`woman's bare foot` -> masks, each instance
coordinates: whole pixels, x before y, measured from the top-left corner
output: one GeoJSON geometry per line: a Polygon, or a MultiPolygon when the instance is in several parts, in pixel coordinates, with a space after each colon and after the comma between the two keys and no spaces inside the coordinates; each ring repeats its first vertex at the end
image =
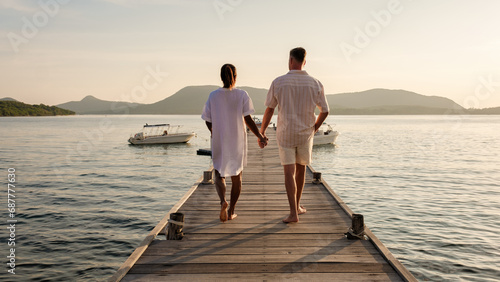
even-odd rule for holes
{"type": "Polygon", "coordinates": [[[299,222],[299,220],[298,216],[294,216],[290,215],[289,216],[283,219],[282,221],[285,223],[294,223],[299,222]]]}
{"type": "Polygon", "coordinates": [[[232,213],[234,214],[229,215],[228,220],[232,220],[236,218],[237,216],[237,214],[236,214],[232,213]]]}
{"type": "Polygon", "coordinates": [[[301,215],[299,214],[304,214],[308,211],[302,206],[301,205],[298,209],[298,214],[301,215]]]}
{"type": "Polygon", "coordinates": [[[227,210],[228,204],[227,202],[223,202],[221,205],[220,218],[221,221],[223,222],[227,221],[228,217],[228,213],[227,210]]]}

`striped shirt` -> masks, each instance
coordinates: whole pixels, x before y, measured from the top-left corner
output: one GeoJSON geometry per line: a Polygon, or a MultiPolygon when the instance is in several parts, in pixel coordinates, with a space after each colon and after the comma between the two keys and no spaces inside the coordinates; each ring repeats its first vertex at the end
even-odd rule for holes
{"type": "Polygon", "coordinates": [[[316,79],[308,75],[306,71],[302,70],[290,70],[287,74],[276,78],[272,83],[268,93],[265,105],[270,108],[274,108],[278,105],[277,140],[279,146],[290,148],[297,147],[307,143],[314,133],[314,126],[316,119],[314,111],[317,106],[321,112],[329,112],[329,107],[324,92],[322,84],[316,79]]]}

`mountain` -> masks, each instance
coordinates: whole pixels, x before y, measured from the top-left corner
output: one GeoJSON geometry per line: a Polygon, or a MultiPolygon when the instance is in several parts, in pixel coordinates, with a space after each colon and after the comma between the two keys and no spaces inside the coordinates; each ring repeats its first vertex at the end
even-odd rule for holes
{"type": "Polygon", "coordinates": [[[2,100],[0,103],[0,116],[44,116],[67,115],[74,115],[75,112],[53,106],[48,106],[43,104],[37,105],[31,105],[16,101],[8,100],[2,100]]]}
{"type": "Polygon", "coordinates": [[[74,101],[61,104],[57,105],[57,107],[70,110],[75,112],[78,114],[103,114],[124,113],[128,113],[122,109],[134,108],[142,104],[135,103],[106,101],[98,99],[93,96],[89,95],[84,98],[80,101],[74,101]]]}
{"type": "Polygon", "coordinates": [[[402,90],[375,89],[365,91],[350,93],[344,93],[331,95],[327,95],[330,107],[338,108],[361,109],[378,108],[411,107],[436,108],[454,110],[465,110],[464,108],[453,101],[447,98],[436,96],[427,96],[408,91],[402,90]]]}
{"type": "Polygon", "coordinates": [[[471,109],[470,108],[469,113],[479,115],[500,115],[500,107],[496,107],[492,108],[476,109],[471,109]]]}
{"type": "MultiPolygon", "coordinates": [[[[132,114],[201,114],[201,113],[210,93],[211,92],[219,88],[219,86],[209,85],[203,86],[189,86],[182,89],[173,95],[161,101],[147,105],[142,105],[134,109],[130,109],[132,114]]],[[[265,108],[264,104],[267,93],[267,89],[263,89],[248,87],[239,87],[239,88],[248,92],[252,100],[257,113],[263,114],[265,108]]]]}
{"type": "MultiPolygon", "coordinates": [[[[330,106],[330,112],[335,115],[398,115],[439,114],[487,114],[496,112],[495,108],[479,113],[480,110],[470,112],[448,98],[436,96],[427,96],[404,90],[373,89],[367,91],[326,95],[330,106]]],[[[210,92],[220,87],[213,85],[204,85],[202,86],[191,86],[185,87],[171,96],[152,104],[145,104],[104,101],[89,95],[79,102],[71,102],[58,105],[59,107],[75,111],[80,114],[121,114],[125,113],[136,114],[200,114],[210,92]]],[[[250,93],[257,115],[264,114],[265,108],[264,103],[267,95],[268,89],[248,87],[238,87],[250,93]]]]}
{"type": "Polygon", "coordinates": [[[131,113],[136,114],[201,114],[204,105],[208,98],[209,93],[218,88],[218,86],[206,85],[204,86],[192,86],[184,87],[173,95],[168,97],[165,99],[152,104],[143,105],[131,110],[131,113]]]}
{"type": "Polygon", "coordinates": [[[0,101],[10,101],[19,102],[17,100],[10,97],[4,97],[6,98],[1,98],[0,101]]]}

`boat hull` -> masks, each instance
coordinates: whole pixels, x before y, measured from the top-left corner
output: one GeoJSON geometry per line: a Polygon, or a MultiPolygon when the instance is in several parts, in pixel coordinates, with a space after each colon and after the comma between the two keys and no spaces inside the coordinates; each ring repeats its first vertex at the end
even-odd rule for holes
{"type": "Polygon", "coordinates": [[[337,131],[333,131],[326,134],[318,135],[314,135],[313,144],[314,145],[315,145],[334,144],[339,134],[337,131]]]}
{"type": "Polygon", "coordinates": [[[187,133],[183,134],[170,134],[166,136],[156,136],[148,137],[144,139],[137,139],[132,137],[128,140],[130,144],[137,145],[162,144],[186,143],[192,138],[195,136],[195,133],[187,133]]]}

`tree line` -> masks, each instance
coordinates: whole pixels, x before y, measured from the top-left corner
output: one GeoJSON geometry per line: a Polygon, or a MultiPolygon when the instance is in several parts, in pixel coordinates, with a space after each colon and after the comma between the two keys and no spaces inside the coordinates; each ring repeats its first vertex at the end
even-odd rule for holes
{"type": "Polygon", "coordinates": [[[68,115],[74,115],[75,112],[54,106],[50,106],[42,104],[36,105],[31,105],[20,102],[14,101],[0,101],[0,116],[45,116],[68,115]]]}

